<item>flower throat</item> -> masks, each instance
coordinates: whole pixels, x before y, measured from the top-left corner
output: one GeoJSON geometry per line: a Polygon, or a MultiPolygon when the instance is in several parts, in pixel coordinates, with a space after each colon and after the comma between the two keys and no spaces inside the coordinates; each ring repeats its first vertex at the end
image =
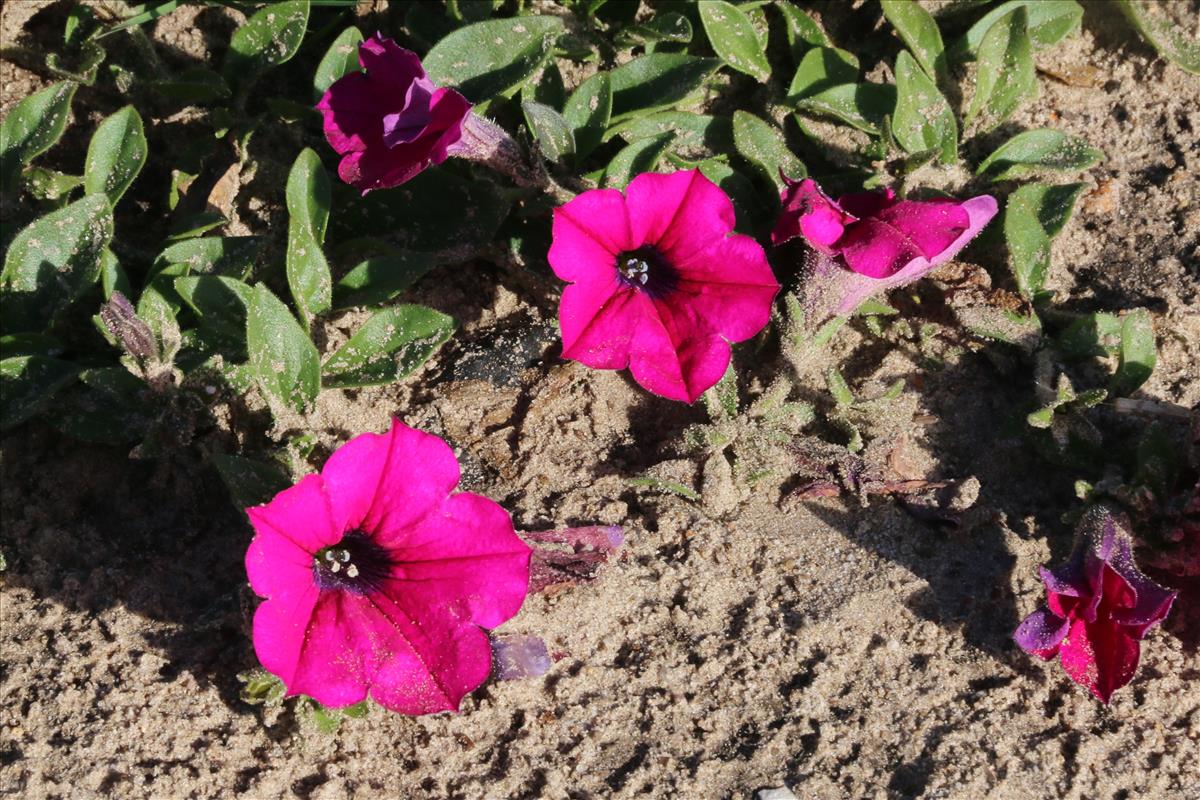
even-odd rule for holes
{"type": "Polygon", "coordinates": [[[616,264],[619,280],[627,286],[641,290],[653,298],[659,298],[668,294],[677,287],[679,278],[677,271],[654,246],[644,246],[635,250],[622,252],[616,258],[616,264]]]}

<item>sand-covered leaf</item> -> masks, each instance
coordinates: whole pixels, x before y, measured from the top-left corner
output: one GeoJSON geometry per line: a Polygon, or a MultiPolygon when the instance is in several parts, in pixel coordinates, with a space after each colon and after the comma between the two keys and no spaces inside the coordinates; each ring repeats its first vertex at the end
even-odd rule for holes
{"type": "Polygon", "coordinates": [[[0,186],[6,194],[14,189],[22,167],[55,144],[63,134],[68,120],[70,104],[78,85],[73,82],[67,81],[54,84],[30,95],[16,103],[0,123],[0,186]]]}
{"type": "Polygon", "coordinates": [[[39,218],[17,234],[8,248],[0,278],[0,323],[7,332],[42,331],[70,304],[81,297],[99,278],[102,255],[111,240],[113,232],[112,210],[107,197],[101,194],[87,196],[61,209],[39,218]]]}
{"type": "Polygon", "coordinates": [[[140,172],[146,162],[148,147],[141,117],[133,106],[126,106],[103,121],[98,127],[89,144],[85,163],[84,180],[84,189],[87,194],[106,193],[114,206],[140,172]]]}
{"type": "Polygon", "coordinates": [[[948,164],[956,161],[958,132],[957,125],[952,109],[931,78],[907,51],[900,51],[895,64],[897,100],[891,129],[898,143],[909,153],[920,153],[932,150],[938,152],[941,161],[948,164]]]}
{"type": "Polygon", "coordinates": [[[245,84],[266,70],[289,61],[299,48],[307,29],[310,7],[309,0],[289,0],[285,2],[269,3],[251,16],[244,25],[239,27],[231,38],[224,65],[224,76],[230,83],[245,84]]]}
{"type": "Polygon", "coordinates": [[[1038,129],[1020,133],[1005,142],[986,158],[976,170],[976,175],[985,175],[992,181],[1011,180],[1046,171],[1065,172],[1075,172],[1090,168],[1099,162],[1103,156],[1102,152],[1090,146],[1084,139],[1051,129],[1038,129]]]}
{"type": "Polygon", "coordinates": [[[229,237],[204,237],[187,239],[171,245],[164,249],[155,260],[155,268],[160,269],[166,265],[180,263],[187,265],[189,274],[218,274],[244,279],[252,269],[258,256],[264,247],[265,241],[261,236],[233,236],[229,237]]]}
{"type": "Polygon", "coordinates": [[[1057,43],[1080,27],[1084,8],[1075,0],[1009,0],[992,8],[975,22],[953,49],[955,56],[968,59],[977,57],[983,41],[994,24],[1018,8],[1023,8],[1027,14],[1027,28],[1032,45],[1040,49],[1057,43]]]}
{"type": "Polygon", "coordinates": [[[551,161],[558,161],[575,152],[575,141],[572,127],[563,116],[549,106],[534,102],[523,102],[521,106],[527,125],[534,136],[543,155],[551,161]]]}
{"type": "Polygon", "coordinates": [[[616,154],[605,169],[603,179],[603,186],[622,189],[635,177],[639,174],[653,170],[669,146],[673,138],[673,133],[667,132],[656,137],[638,140],[627,145],[616,154]]]}
{"type": "Polygon", "coordinates": [[[781,174],[793,179],[799,179],[807,176],[807,170],[803,162],[788,149],[780,131],[754,115],[738,110],[733,115],[733,137],[737,152],[754,166],[765,180],[780,191],[784,185],[781,174]]]}
{"type": "Polygon", "coordinates": [[[1128,396],[1138,389],[1151,375],[1156,364],[1156,343],[1153,323],[1149,312],[1145,309],[1137,309],[1125,315],[1121,322],[1118,367],[1112,378],[1110,392],[1116,396],[1128,396]]]}
{"type": "Polygon", "coordinates": [[[1051,263],[1051,247],[1053,239],[1062,229],[1070,217],[1076,200],[1086,185],[1082,183],[1055,185],[1032,183],[1020,187],[1009,196],[1004,212],[1003,229],[1009,252],[1009,259],[1020,291],[1026,298],[1034,298],[1043,290],[1051,263]]]}
{"type": "Polygon", "coordinates": [[[943,41],[937,25],[930,13],[917,3],[910,0],[881,0],[883,13],[912,54],[927,76],[936,81],[940,81],[945,75],[946,66],[943,41]]]}
{"type": "Polygon", "coordinates": [[[736,70],[752,77],[761,82],[767,81],[771,73],[771,68],[756,33],[754,25],[744,12],[734,5],[723,0],[699,0],[699,14],[712,48],[723,61],[736,70]]]}
{"type": "Polygon", "coordinates": [[[334,287],[334,308],[377,305],[387,302],[408,289],[420,278],[440,263],[434,255],[400,250],[372,237],[350,241],[339,249],[339,260],[349,261],[353,265],[334,287]]]}
{"type": "Polygon", "coordinates": [[[552,52],[554,39],[564,30],[562,20],[553,16],[520,16],[522,17],[489,20],[465,26],[442,38],[423,59],[423,65],[430,79],[437,85],[455,87],[471,101],[477,103],[490,99],[522,84],[535,74],[552,52]]]}
{"type": "Polygon", "coordinates": [[[1036,94],[1036,78],[1031,42],[1028,31],[1028,15],[1025,6],[1018,6],[1008,14],[996,20],[984,37],[979,48],[975,87],[964,120],[964,128],[982,114],[984,119],[982,127],[988,129],[997,126],[1015,111],[1022,101],[1036,94]]]}
{"type": "Polygon", "coordinates": [[[337,388],[382,385],[394,382],[409,374],[427,360],[429,356],[449,338],[455,327],[453,318],[427,307],[416,305],[402,305],[377,312],[344,344],[331,356],[324,366],[325,385],[337,388]]]}
{"type": "Polygon", "coordinates": [[[254,290],[243,282],[234,278],[217,275],[193,275],[174,278],[174,288],[199,319],[201,328],[211,336],[235,358],[244,359],[245,355],[247,314],[254,297],[254,290]]]}
{"type": "Polygon", "coordinates": [[[884,118],[893,112],[896,102],[896,87],[890,84],[868,83],[853,83],[835,86],[804,98],[797,103],[797,109],[801,112],[831,117],[865,132],[876,136],[881,133],[884,118]]]}
{"type": "MultiPolygon", "coordinates": [[[[1180,25],[1165,16],[1166,9],[1162,3],[1139,0],[1117,0],[1118,5],[1137,31],[1149,42],[1160,55],[1191,74],[1200,74],[1200,39],[1194,30],[1190,33],[1180,25]]],[[[1192,23],[1195,27],[1197,7],[1192,3],[1192,23]]],[[[1177,4],[1186,8],[1185,2],[1177,4]]]]}
{"type": "Polygon", "coordinates": [[[658,13],[645,22],[622,28],[615,36],[614,43],[617,47],[646,46],[648,52],[652,52],[655,45],[662,43],[686,44],[692,41],[693,31],[691,23],[685,15],[675,12],[667,11],[658,13]]]}
{"type": "Polygon", "coordinates": [[[352,26],[346,29],[334,40],[317,66],[313,81],[314,97],[318,99],[327,91],[332,84],[345,75],[359,70],[360,66],[358,56],[359,45],[363,40],[362,32],[356,27],[352,26]]]}
{"type": "Polygon", "coordinates": [[[602,142],[612,114],[613,104],[612,86],[608,73],[600,72],[586,80],[575,89],[564,106],[563,117],[572,126],[576,152],[581,158],[587,156],[602,142]]]}
{"type": "Polygon", "coordinates": [[[289,174],[286,190],[286,201],[289,214],[288,241],[286,256],[286,271],[288,283],[293,299],[305,323],[310,324],[314,317],[329,309],[332,301],[332,280],[330,270],[322,249],[331,206],[331,191],[329,177],[316,152],[307,147],[296,159],[289,174]]]}
{"type": "Polygon", "coordinates": [[[281,404],[302,413],[311,408],[320,390],[320,357],[304,329],[284,304],[261,283],[254,286],[254,296],[249,309],[247,321],[247,344],[250,368],[264,394],[281,404]]]}
{"type": "Polygon", "coordinates": [[[800,61],[788,90],[788,100],[793,102],[835,86],[854,83],[859,77],[859,63],[857,57],[847,51],[831,47],[813,47],[807,51],[800,61]]]}
{"type": "Polygon", "coordinates": [[[720,59],[701,58],[679,53],[652,53],[634,59],[612,70],[610,76],[613,99],[612,115],[615,120],[634,113],[642,113],[674,107],[701,87],[705,81],[721,63],[720,59]]]}
{"type": "Polygon", "coordinates": [[[815,20],[789,0],[777,0],[775,7],[783,18],[785,35],[794,62],[798,63],[811,47],[832,47],[831,41],[815,20]]]}

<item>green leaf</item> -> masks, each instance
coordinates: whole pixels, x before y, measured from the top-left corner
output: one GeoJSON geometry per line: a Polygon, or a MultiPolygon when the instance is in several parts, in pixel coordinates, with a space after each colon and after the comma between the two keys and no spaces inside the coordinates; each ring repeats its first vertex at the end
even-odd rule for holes
{"type": "Polygon", "coordinates": [[[244,360],[246,356],[246,325],[249,307],[253,301],[254,290],[242,281],[233,278],[216,275],[181,276],[174,279],[174,287],[183,300],[195,313],[200,321],[201,328],[214,337],[218,343],[230,349],[230,355],[237,360],[244,360]]]}
{"type": "Polygon", "coordinates": [[[84,188],[86,194],[106,193],[114,206],[143,168],[147,157],[148,148],[141,117],[133,106],[126,106],[103,121],[98,127],[89,144],[85,163],[84,188]]]}
{"type": "Polygon", "coordinates": [[[789,0],[777,0],[775,6],[781,14],[785,23],[785,34],[794,62],[798,63],[810,47],[832,47],[832,43],[818,24],[789,0]]]}
{"type": "Polygon", "coordinates": [[[320,360],[318,352],[305,331],[285,305],[261,283],[255,286],[247,321],[247,343],[250,368],[264,394],[276,402],[303,413],[312,407],[320,390],[320,360]]]}
{"type": "Polygon", "coordinates": [[[655,45],[661,43],[673,43],[686,44],[691,42],[693,35],[692,23],[686,17],[679,13],[667,11],[659,13],[644,23],[622,28],[614,38],[615,45],[620,48],[625,48],[640,45],[646,45],[649,52],[655,45]]]}
{"type": "Polygon", "coordinates": [[[202,104],[229,98],[231,93],[228,85],[222,76],[214,71],[203,67],[196,67],[184,71],[172,78],[153,81],[150,86],[167,97],[189,104],[202,104]]]}
{"type": "Polygon", "coordinates": [[[788,90],[788,100],[793,103],[805,97],[838,85],[855,83],[859,75],[859,61],[853,54],[841,49],[829,47],[814,47],[807,52],[801,60],[788,90]]]}
{"type": "Polygon", "coordinates": [[[311,148],[305,148],[296,159],[289,174],[286,190],[286,202],[289,214],[289,228],[286,271],[289,288],[296,306],[305,324],[311,324],[314,317],[329,309],[332,301],[332,278],[322,248],[331,205],[331,191],[329,178],[319,157],[311,148]]]}
{"type": "Polygon", "coordinates": [[[1022,102],[1036,93],[1036,79],[1031,43],[1027,27],[1027,13],[1024,6],[1019,6],[1010,14],[997,20],[984,37],[979,49],[979,58],[976,75],[976,87],[964,119],[964,127],[969,126],[981,112],[986,111],[987,119],[984,128],[989,130],[1004,121],[1022,102]]]}
{"type": "Polygon", "coordinates": [[[1118,0],[1119,7],[1141,36],[1145,38],[1160,55],[1191,74],[1200,74],[1200,44],[1194,32],[1189,36],[1185,29],[1162,16],[1156,9],[1162,7],[1160,3],[1151,3],[1144,0],[1118,0]]]}
{"type": "Polygon", "coordinates": [[[24,188],[34,199],[52,201],[64,199],[76,188],[83,184],[82,176],[68,175],[54,170],[36,166],[30,166],[25,169],[22,178],[24,188]]]}
{"type": "Polygon", "coordinates": [[[608,130],[604,137],[605,141],[618,136],[628,143],[643,139],[656,137],[669,132],[676,134],[672,145],[675,150],[686,149],[704,150],[715,153],[724,153],[733,148],[733,132],[731,120],[726,117],[715,117],[687,112],[666,111],[632,117],[608,130]]]}
{"type": "Polygon", "coordinates": [[[835,401],[838,406],[848,407],[854,404],[854,399],[853,394],[849,386],[840,372],[836,367],[831,367],[828,371],[826,377],[828,387],[835,401]]]}
{"type": "Polygon", "coordinates": [[[112,211],[107,196],[100,194],[86,197],[36,220],[16,235],[9,247],[0,277],[0,317],[6,331],[34,331],[46,329],[68,305],[81,297],[99,278],[102,255],[111,240],[113,231],[112,211]]]}
{"type": "Polygon", "coordinates": [[[476,23],[459,29],[442,38],[423,59],[423,65],[429,77],[437,86],[454,86],[474,104],[490,99],[522,84],[535,74],[551,53],[554,40],[563,29],[562,19],[552,16],[523,16],[515,18],[497,19],[476,23]]]}
{"type": "Polygon", "coordinates": [[[454,259],[464,260],[473,250],[490,244],[509,211],[512,199],[490,182],[466,180],[447,168],[435,167],[426,170],[402,186],[394,189],[375,191],[364,197],[349,187],[339,184],[338,191],[344,192],[347,199],[335,206],[339,213],[333,218],[338,240],[389,234],[391,243],[405,250],[430,251],[454,250],[454,259]]]}
{"type": "Polygon", "coordinates": [[[611,117],[613,104],[613,91],[608,73],[600,72],[584,81],[571,95],[564,108],[563,116],[573,129],[576,152],[580,158],[586,157],[600,144],[611,117]]]}
{"type": "Polygon", "coordinates": [[[896,60],[895,70],[896,74],[897,101],[892,122],[892,132],[898,143],[910,154],[937,149],[941,162],[948,164],[953,163],[957,157],[958,130],[953,111],[932,80],[918,65],[915,59],[906,51],[901,51],[896,60]]]}
{"type": "Polygon", "coordinates": [[[48,405],[55,393],[75,380],[80,368],[70,362],[38,355],[8,357],[0,361],[0,430],[8,430],[27,421],[48,405]]]}
{"type": "Polygon", "coordinates": [[[160,269],[170,264],[182,263],[187,265],[189,274],[219,274],[243,279],[249,274],[265,244],[263,237],[255,236],[234,237],[208,237],[188,239],[169,246],[159,254],[154,263],[155,269],[160,269]]]}
{"type": "Polygon", "coordinates": [[[431,254],[401,251],[376,240],[368,250],[360,255],[360,259],[334,287],[334,308],[344,308],[363,305],[378,305],[389,301],[409,288],[421,277],[438,265],[439,259],[431,254]]]}
{"type": "Polygon", "coordinates": [[[34,93],[14,105],[0,124],[0,185],[7,194],[15,186],[22,167],[54,145],[62,135],[67,123],[71,101],[78,86],[72,82],[60,82],[34,93]]]}
{"type": "Polygon", "coordinates": [[[88,41],[83,43],[76,53],[64,54],[53,52],[46,54],[46,65],[50,72],[57,77],[74,81],[87,86],[92,86],[95,82],[99,66],[106,59],[107,51],[95,42],[88,41]]]}
{"type": "Polygon", "coordinates": [[[872,135],[880,135],[884,117],[891,113],[896,103],[896,88],[889,84],[860,83],[835,86],[803,99],[796,104],[799,111],[832,117],[872,135]]]}
{"type": "Polygon", "coordinates": [[[807,176],[807,168],[787,147],[779,131],[754,115],[740,110],[734,112],[732,125],[734,142],[738,153],[756,167],[763,178],[778,191],[785,187],[780,172],[792,179],[799,179],[807,176]]]}
{"type": "Polygon", "coordinates": [[[701,20],[713,49],[724,62],[736,70],[746,74],[761,82],[767,82],[771,73],[771,67],[759,42],[752,22],[738,7],[722,0],[699,0],[698,6],[701,20]]]}
{"type": "Polygon", "coordinates": [[[395,382],[408,375],[427,360],[429,356],[449,338],[455,327],[454,319],[432,309],[416,305],[402,305],[377,312],[343,345],[329,359],[323,368],[325,386],[340,388],[383,385],[395,382]]]}
{"type": "Polygon", "coordinates": [[[1078,28],[1083,14],[1083,7],[1075,0],[1008,0],[992,9],[975,23],[953,49],[955,56],[969,60],[977,56],[989,30],[1002,18],[1020,7],[1027,12],[1027,28],[1032,45],[1041,49],[1057,43],[1078,28]]]}
{"type": "Polygon", "coordinates": [[[1070,216],[1077,198],[1087,184],[1080,183],[1055,186],[1038,183],[1023,185],[1009,196],[1004,214],[1003,228],[1009,251],[1009,259],[1021,293],[1031,299],[1043,290],[1050,265],[1052,240],[1061,230],[1070,216]]]}
{"type": "Polygon", "coordinates": [[[622,189],[636,176],[644,172],[652,171],[670,144],[674,135],[668,132],[654,138],[639,140],[628,145],[617,153],[604,171],[603,186],[622,189]]]}
{"type": "Polygon", "coordinates": [[[651,53],[632,60],[609,72],[613,97],[612,115],[615,122],[632,114],[672,108],[694,93],[721,63],[719,59],[701,58],[675,53],[651,53]]]}
{"type": "Polygon", "coordinates": [[[345,30],[334,40],[318,65],[313,79],[314,99],[319,100],[334,82],[346,75],[359,70],[360,66],[358,56],[359,44],[364,40],[359,28],[351,26],[345,30]]]}
{"type": "Polygon", "coordinates": [[[946,76],[946,62],[943,43],[939,29],[932,16],[919,4],[910,0],[881,0],[883,13],[929,78],[940,83],[946,76]]]}
{"type": "MultiPolygon", "coordinates": [[[[240,509],[246,509],[269,502],[276,494],[291,486],[292,482],[286,474],[275,465],[239,456],[220,454],[212,454],[211,461],[227,488],[234,505],[240,509]]],[[[263,686],[262,695],[270,695],[270,687],[263,686]]],[[[250,690],[252,684],[248,683],[246,691],[250,690]]]]}
{"type": "Polygon", "coordinates": [[[521,88],[520,99],[526,102],[534,102],[556,109],[562,108],[566,101],[566,92],[561,72],[555,61],[551,58],[536,75],[521,88]]]}
{"type": "Polygon", "coordinates": [[[223,69],[224,76],[230,83],[246,85],[263,72],[290,60],[299,48],[307,28],[310,7],[309,0],[289,0],[269,4],[251,16],[248,21],[237,29],[231,38],[223,69]]]}
{"type": "Polygon", "coordinates": [[[1089,145],[1084,139],[1049,129],[1037,129],[1017,134],[999,147],[982,162],[976,170],[976,175],[987,175],[991,181],[1012,180],[1044,171],[1073,172],[1091,168],[1103,158],[1103,153],[1089,145]]]}
{"type": "Polygon", "coordinates": [[[696,168],[730,197],[734,205],[737,222],[736,228],[737,232],[755,232],[766,211],[760,201],[761,194],[751,180],[722,161],[715,159],[708,159],[693,164],[696,168]]]}
{"type": "Polygon", "coordinates": [[[1119,364],[1112,378],[1110,390],[1114,396],[1128,396],[1138,389],[1151,375],[1156,365],[1156,342],[1152,319],[1147,309],[1137,309],[1125,315],[1122,320],[1120,334],[1119,364]]]}
{"type": "Polygon", "coordinates": [[[572,127],[565,118],[551,107],[533,102],[522,102],[522,110],[529,128],[537,141],[542,154],[551,161],[558,162],[565,156],[575,152],[575,141],[572,127]]]}
{"type": "Polygon", "coordinates": [[[638,488],[648,488],[677,495],[691,501],[696,502],[700,501],[701,495],[693,489],[677,482],[663,479],[653,476],[646,476],[627,480],[629,485],[638,488]]]}
{"type": "Polygon", "coordinates": [[[177,309],[172,301],[152,283],[144,288],[137,305],[137,316],[145,322],[154,336],[157,346],[158,361],[163,364],[172,364],[182,345],[181,330],[176,318],[177,309]]]}

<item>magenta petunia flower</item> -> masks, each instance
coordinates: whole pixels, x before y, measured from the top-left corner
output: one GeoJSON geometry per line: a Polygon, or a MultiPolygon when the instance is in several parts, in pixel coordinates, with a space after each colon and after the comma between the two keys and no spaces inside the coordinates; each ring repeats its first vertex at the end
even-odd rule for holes
{"type": "Polygon", "coordinates": [[[342,180],[365,192],[401,185],[431,165],[443,163],[463,137],[463,127],[471,123],[471,104],[454,89],[436,87],[427,77],[418,56],[378,33],[360,44],[359,62],[365,72],[352,72],[334,83],[316,106],[323,116],[325,134],[332,148],[343,156],[337,171],[342,180]]]}
{"type": "Polygon", "coordinates": [[[732,233],[736,217],[728,195],[695,169],[667,174],[641,174],[622,193],[613,189],[587,191],[555,210],[548,261],[558,277],[568,282],[559,305],[564,356],[598,369],[630,369],[635,380],[646,389],[667,398],[692,402],[722,377],[731,358],[730,342],[744,341],[759,332],[768,322],[772,301],[779,289],[761,246],[750,237],[732,233]]]}
{"type": "Polygon", "coordinates": [[[964,201],[940,200],[927,201],[897,200],[892,190],[844,195],[834,202],[813,180],[792,181],[785,178],[787,187],[780,197],[784,206],[771,237],[775,246],[799,236],[816,252],[804,291],[810,326],[815,328],[832,316],[847,316],[872,295],[916,281],[940,265],[953,259],[996,215],[998,208],[995,198],[985,194],[964,201]]]}
{"type": "Polygon", "coordinates": [[[1070,560],[1054,570],[1039,569],[1047,592],[1047,607],[1034,611],[1015,629],[1014,640],[1026,651],[1046,661],[1058,655],[1069,678],[1089,689],[1101,701],[1107,703],[1115,690],[1129,683],[1136,671],[1140,655],[1139,642],[1150,628],[1165,619],[1177,594],[1153,582],[1139,570],[1133,558],[1132,541],[1126,521],[1104,507],[1090,509],[1078,527],[1076,547],[1070,560]]]}
{"type": "Polygon", "coordinates": [[[489,675],[492,653],[486,628],[496,627],[518,613],[528,590],[530,550],[515,534],[508,514],[493,501],[471,493],[451,493],[459,481],[459,466],[444,441],[395,421],[387,435],[362,434],[334,451],[319,474],[309,475],[265,505],[246,510],[256,532],[245,559],[251,587],[266,600],[256,610],[253,627],[254,648],[263,666],[282,680],[289,694],[305,694],[330,707],[348,706],[370,696],[381,705],[401,713],[418,714],[457,709],[463,696],[478,687],[489,675]]]}

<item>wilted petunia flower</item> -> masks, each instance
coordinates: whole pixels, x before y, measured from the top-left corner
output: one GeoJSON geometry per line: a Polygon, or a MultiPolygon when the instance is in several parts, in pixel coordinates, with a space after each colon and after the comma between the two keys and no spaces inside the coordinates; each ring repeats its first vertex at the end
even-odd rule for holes
{"type": "Polygon", "coordinates": [[[1113,692],[1128,683],[1136,672],[1140,654],[1139,643],[1149,628],[1165,619],[1177,594],[1153,582],[1138,569],[1132,555],[1132,540],[1125,520],[1106,508],[1097,506],[1089,511],[1078,526],[1076,547],[1069,561],[1054,570],[1039,569],[1047,592],[1047,606],[1030,614],[1015,631],[1014,640],[1026,651],[1045,660],[1060,656],[1063,668],[1071,679],[1089,689],[1099,699],[1107,704],[1113,692]]]}
{"type": "Polygon", "coordinates": [[[730,342],[744,341],[759,332],[768,322],[773,299],[779,288],[760,245],[748,236],[731,234],[735,221],[733,205],[724,192],[695,169],[667,174],[641,174],[622,193],[613,189],[587,191],[555,210],[549,261],[557,276],[568,282],[559,305],[564,356],[598,369],[631,369],[634,379],[646,389],[667,398],[692,402],[722,377],[731,357],[730,342]]]}
{"type": "Polygon", "coordinates": [[[771,237],[774,245],[800,236],[820,255],[815,259],[806,292],[813,324],[820,324],[829,315],[849,315],[870,295],[915,281],[940,265],[954,258],[998,212],[995,198],[985,194],[961,202],[952,200],[897,200],[892,190],[844,195],[834,202],[813,180],[786,181],[787,186],[781,197],[784,206],[771,237]]]}
{"type": "Polygon", "coordinates": [[[451,450],[442,440],[394,421],[388,434],[360,434],[332,454],[320,474],[309,475],[265,505],[247,509],[256,533],[245,558],[252,589],[267,599],[256,610],[253,631],[256,652],[263,666],[282,680],[289,694],[305,694],[330,707],[348,706],[370,696],[384,707],[410,715],[457,709],[462,698],[489,677],[492,651],[485,628],[496,627],[518,613],[528,590],[530,550],[515,534],[508,514],[493,501],[470,493],[450,494],[459,481],[459,467],[451,450]]]}

